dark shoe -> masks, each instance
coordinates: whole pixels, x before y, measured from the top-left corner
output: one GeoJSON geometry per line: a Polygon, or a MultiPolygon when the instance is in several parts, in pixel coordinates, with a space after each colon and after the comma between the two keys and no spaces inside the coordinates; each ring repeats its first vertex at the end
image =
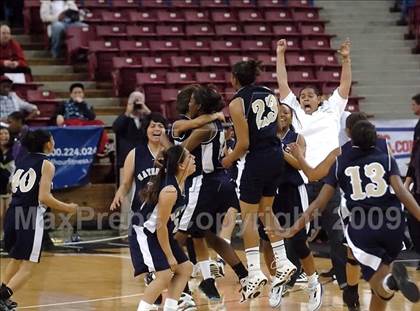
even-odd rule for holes
{"type": "Polygon", "coordinates": [[[210,301],[220,301],[221,298],[219,293],[215,285],[215,280],[212,278],[211,278],[203,280],[199,285],[199,288],[206,296],[210,301]]]}
{"type": "Polygon", "coordinates": [[[392,269],[392,276],[396,282],[398,288],[405,297],[410,301],[414,303],[418,302],[420,299],[420,295],[419,290],[416,284],[409,280],[409,279],[406,268],[402,263],[394,263],[392,269]]]}
{"type": "Polygon", "coordinates": [[[326,272],[320,273],[320,276],[326,278],[332,278],[334,279],[335,277],[334,268],[331,268],[330,270],[326,272]]]}
{"type": "MultiPolygon", "coordinates": [[[[153,272],[148,272],[144,278],[144,281],[147,287],[155,278],[155,276],[153,272]]],[[[154,305],[161,305],[163,299],[162,295],[159,295],[159,296],[154,303],[154,305]]]]}
{"type": "Polygon", "coordinates": [[[15,302],[9,299],[5,301],[6,306],[9,308],[9,311],[15,311],[16,307],[17,309],[18,304],[15,302]]]}
{"type": "Polygon", "coordinates": [[[359,311],[360,309],[360,304],[359,297],[357,289],[353,289],[348,287],[345,287],[343,290],[343,300],[347,307],[349,311],[359,311]]]}
{"type": "Polygon", "coordinates": [[[10,310],[8,306],[6,305],[5,301],[1,300],[0,301],[0,311],[8,311],[10,310]]]}

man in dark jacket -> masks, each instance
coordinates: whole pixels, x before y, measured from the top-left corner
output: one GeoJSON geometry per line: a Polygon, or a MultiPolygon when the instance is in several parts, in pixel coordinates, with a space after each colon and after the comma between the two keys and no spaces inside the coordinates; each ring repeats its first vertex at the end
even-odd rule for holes
{"type": "Polygon", "coordinates": [[[123,167],[126,156],[130,151],[144,141],[145,137],[142,127],[142,119],[151,112],[145,103],[145,97],[143,92],[136,91],[131,93],[129,97],[125,113],[120,115],[113,123],[113,130],[117,137],[117,167],[119,168],[123,167]]]}
{"type": "MultiPolygon", "coordinates": [[[[409,189],[413,186],[411,190],[416,200],[420,205],[420,118],[415,127],[413,142],[413,148],[410,162],[405,182],[405,186],[409,189]]],[[[415,251],[420,255],[420,222],[415,219],[410,213],[408,216],[408,224],[410,235],[412,239],[414,246],[415,251]]],[[[412,109],[414,113],[417,117],[420,117],[420,93],[412,97],[412,109]]],[[[420,262],[417,268],[420,269],[420,262]]]]}

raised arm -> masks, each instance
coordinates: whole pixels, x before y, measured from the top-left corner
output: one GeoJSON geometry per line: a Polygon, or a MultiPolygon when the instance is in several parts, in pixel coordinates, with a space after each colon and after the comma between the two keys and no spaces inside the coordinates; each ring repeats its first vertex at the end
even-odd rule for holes
{"type": "Polygon", "coordinates": [[[341,78],[339,88],[339,93],[342,98],[348,98],[349,95],[352,82],[352,77],[351,64],[350,53],[351,43],[348,37],[341,45],[339,50],[337,51],[341,56],[342,69],[341,70],[341,78]]]}
{"type": "Polygon", "coordinates": [[[181,145],[187,149],[191,152],[203,142],[204,142],[210,139],[212,135],[213,131],[213,130],[209,124],[207,124],[202,127],[195,129],[191,134],[181,145]]]}
{"type": "Polygon", "coordinates": [[[218,113],[208,114],[202,115],[194,119],[188,120],[177,120],[173,125],[173,130],[172,128],[173,134],[176,138],[177,137],[181,136],[184,132],[202,127],[203,126],[218,119],[222,121],[225,121],[224,116],[222,112],[216,112],[218,113]]]}
{"type": "Polygon", "coordinates": [[[401,202],[409,212],[411,214],[419,221],[420,221],[420,208],[416,201],[410,192],[404,186],[400,177],[401,176],[395,175],[391,175],[390,178],[390,183],[396,195],[401,202]]]}
{"type": "Polygon", "coordinates": [[[280,95],[280,99],[283,100],[288,96],[291,91],[288,85],[287,74],[285,60],[285,54],[287,46],[287,43],[285,39],[282,39],[277,42],[277,57],[276,68],[277,78],[279,89],[280,95]]]}
{"type": "Polygon", "coordinates": [[[229,107],[230,113],[234,128],[236,137],[236,143],[234,149],[227,156],[223,158],[222,162],[223,168],[229,168],[233,163],[244,155],[247,151],[249,147],[249,130],[247,121],[245,118],[244,112],[243,103],[241,98],[236,98],[230,103],[229,107]]]}
{"type": "Polygon", "coordinates": [[[38,195],[40,203],[44,204],[49,207],[56,210],[65,212],[72,213],[76,212],[77,204],[71,203],[66,203],[56,199],[51,193],[51,186],[55,171],[54,165],[49,161],[45,160],[42,167],[39,191],[39,195],[38,195]]]}

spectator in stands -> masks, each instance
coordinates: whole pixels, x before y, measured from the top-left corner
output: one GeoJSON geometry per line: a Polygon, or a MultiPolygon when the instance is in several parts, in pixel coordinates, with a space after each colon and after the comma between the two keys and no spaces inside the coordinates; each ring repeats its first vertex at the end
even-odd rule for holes
{"type": "MultiPolygon", "coordinates": [[[[410,164],[409,165],[405,182],[405,186],[410,190],[411,186],[413,186],[411,190],[417,202],[420,204],[420,118],[417,123],[415,128],[413,141],[414,141],[410,164]]],[[[408,224],[410,235],[412,239],[416,253],[420,254],[420,222],[415,219],[411,214],[408,214],[408,224]]],[[[420,115],[420,93],[412,97],[412,102],[411,106],[414,113],[419,119],[420,115]]],[[[420,269],[420,262],[418,265],[418,269],[420,269]]]]}
{"type": "MultiPolygon", "coordinates": [[[[411,8],[416,5],[416,0],[399,0],[399,6],[401,10],[401,16],[399,20],[397,21],[397,25],[403,26],[407,25],[408,21],[408,15],[410,8],[411,8]]],[[[398,6],[397,2],[394,6],[394,7],[398,7],[398,6]]]]}
{"type": "MultiPolygon", "coordinates": [[[[19,26],[23,26],[23,7],[24,1],[22,0],[5,0],[4,3],[4,13],[5,13],[3,17],[7,22],[9,24],[13,27],[19,26]]],[[[2,17],[1,14],[0,17],[2,17]]]]}
{"type": "Polygon", "coordinates": [[[48,34],[51,38],[51,53],[54,58],[58,58],[60,55],[62,42],[66,29],[71,26],[81,27],[87,25],[81,22],[82,15],[74,1],[54,0],[52,1],[46,0],[41,2],[40,14],[42,22],[48,23],[48,34]]]}
{"type": "Polygon", "coordinates": [[[31,104],[23,100],[14,92],[12,92],[12,88],[13,82],[11,79],[6,76],[0,76],[0,121],[6,121],[8,116],[13,112],[18,111],[27,112],[28,114],[26,118],[29,119],[40,114],[40,113],[36,105],[31,104]]]}
{"type": "MultiPolygon", "coordinates": [[[[67,125],[72,126],[84,126],[91,125],[104,126],[103,121],[95,119],[96,115],[92,106],[85,102],[84,95],[84,88],[83,84],[79,83],[74,83],[69,87],[70,95],[70,99],[63,102],[59,105],[53,118],[54,118],[57,126],[63,126],[67,125]]],[[[105,153],[105,148],[108,142],[108,136],[104,130],[98,149],[98,154],[102,154],[105,153]]]]}
{"type": "Polygon", "coordinates": [[[144,141],[145,133],[143,132],[142,125],[144,117],[152,112],[145,103],[145,96],[143,92],[135,91],[130,94],[125,113],[121,114],[113,123],[113,130],[117,136],[117,167],[119,168],[123,167],[125,159],[128,153],[144,141]]]}
{"type": "Polygon", "coordinates": [[[9,131],[7,127],[0,126],[0,196],[5,195],[9,193],[9,186],[10,178],[14,171],[15,166],[14,165],[14,160],[12,152],[12,147],[13,143],[11,139],[9,131]]]}
{"type": "Polygon", "coordinates": [[[25,73],[30,74],[31,72],[26,62],[23,51],[20,45],[17,41],[12,38],[11,33],[10,27],[6,25],[1,25],[0,28],[0,75],[7,73],[25,73]]]}
{"type": "Polygon", "coordinates": [[[25,120],[24,116],[21,112],[17,111],[10,114],[7,119],[7,122],[9,126],[9,131],[11,139],[13,143],[12,154],[15,160],[22,156],[22,155],[26,154],[26,149],[21,145],[20,141],[26,134],[29,130],[29,127],[25,124],[25,120]]]}

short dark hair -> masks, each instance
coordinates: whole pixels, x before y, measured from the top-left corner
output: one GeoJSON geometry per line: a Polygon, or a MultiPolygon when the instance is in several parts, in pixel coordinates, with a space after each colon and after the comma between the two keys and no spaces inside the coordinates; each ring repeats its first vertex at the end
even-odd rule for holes
{"type": "Polygon", "coordinates": [[[45,130],[39,129],[38,129],[34,131],[28,131],[26,135],[22,138],[22,144],[29,152],[36,153],[42,153],[44,148],[45,144],[50,141],[51,137],[52,136],[50,132],[45,130]]]}
{"type": "Polygon", "coordinates": [[[147,134],[147,130],[149,126],[152,121],[158,123],[160,123],[164,125],[165,129],[167,129],[168,125],[168,123],[164,116],[162,114],[155,112],[153,112],[148,115],[145,118],[142,125],[143,132],[145,136],[145,141],[148,141],[147,134]]]}
{"type": "Polygon", "coordinates": [[[222,97],[214,85],[208,85],[206,86],[200,85],[194,92],[193,94],[196,104],[200,106],[199,112],[202,114],[209,114],[221,111],[225,105],[222,97]]]}
{"type": "Polygon", "coordinates": [[[198,84],[192,84],[185,87],[178,93],[176,101],[176,109],[179,114],[187,114],[189,109],[189,104],[191,97],[194,92],[199,86],[198,84]]]}
{"type": "Polygon", "coordinates": [[[305,86],[301,88],[298,95],[300,95],[298,96],[299,98],[301,94],[303,90],[308,89],[313,89],[315,93],[317,96],[321,96],[322,94],[320,90],[316,85],[310,84],[309,85],[305,85],[305,86]]]}
{"type": "Polygon", "coordinates": [[[416,102],[417,105],[420,105],[420,93],[417,94],[412,97],[412,100],[416,102]]]}
{"type": "Polygon", "coordinates": [[[23,124],[25,120],[25,117],[23,113],[19,111],[15,111],[8,115],[8,119],[9,118],[16,121],[21,121],[23,124]]]}
{"type": "Polygon", "coordinates": [[[70,93],[72,92],[74,88],[81,88],[84,92],[84,85],[81,83],[75,83],[71,84],[69,89],[70,93]]]}
{"type": "Polygon", "coordinates": [[[358,121],[367,120],[368,120],[368,116],[366,113],[362,112],[352,112],[346,119],[346,128],[351,131],[353,127],[358,121]]]}
{"type": "Polygon", "coordinates": [[[247,60],[249,61],[240,61],[233,65],[232,72],[233,76],[238,80],[241,86],[246,86],[255,83],[257,77],[261,72],[262,70],[261,61],[251,60],[247,60]]]}
{"type": "Polygon", "coordinates": [[[366,151],[375,146],[377,138],[377,134],[375,126],[367,120],[362,120],[355,123],[351,130],[351,136],[352,144],[360,148],[361,150],[366,151]]]}

